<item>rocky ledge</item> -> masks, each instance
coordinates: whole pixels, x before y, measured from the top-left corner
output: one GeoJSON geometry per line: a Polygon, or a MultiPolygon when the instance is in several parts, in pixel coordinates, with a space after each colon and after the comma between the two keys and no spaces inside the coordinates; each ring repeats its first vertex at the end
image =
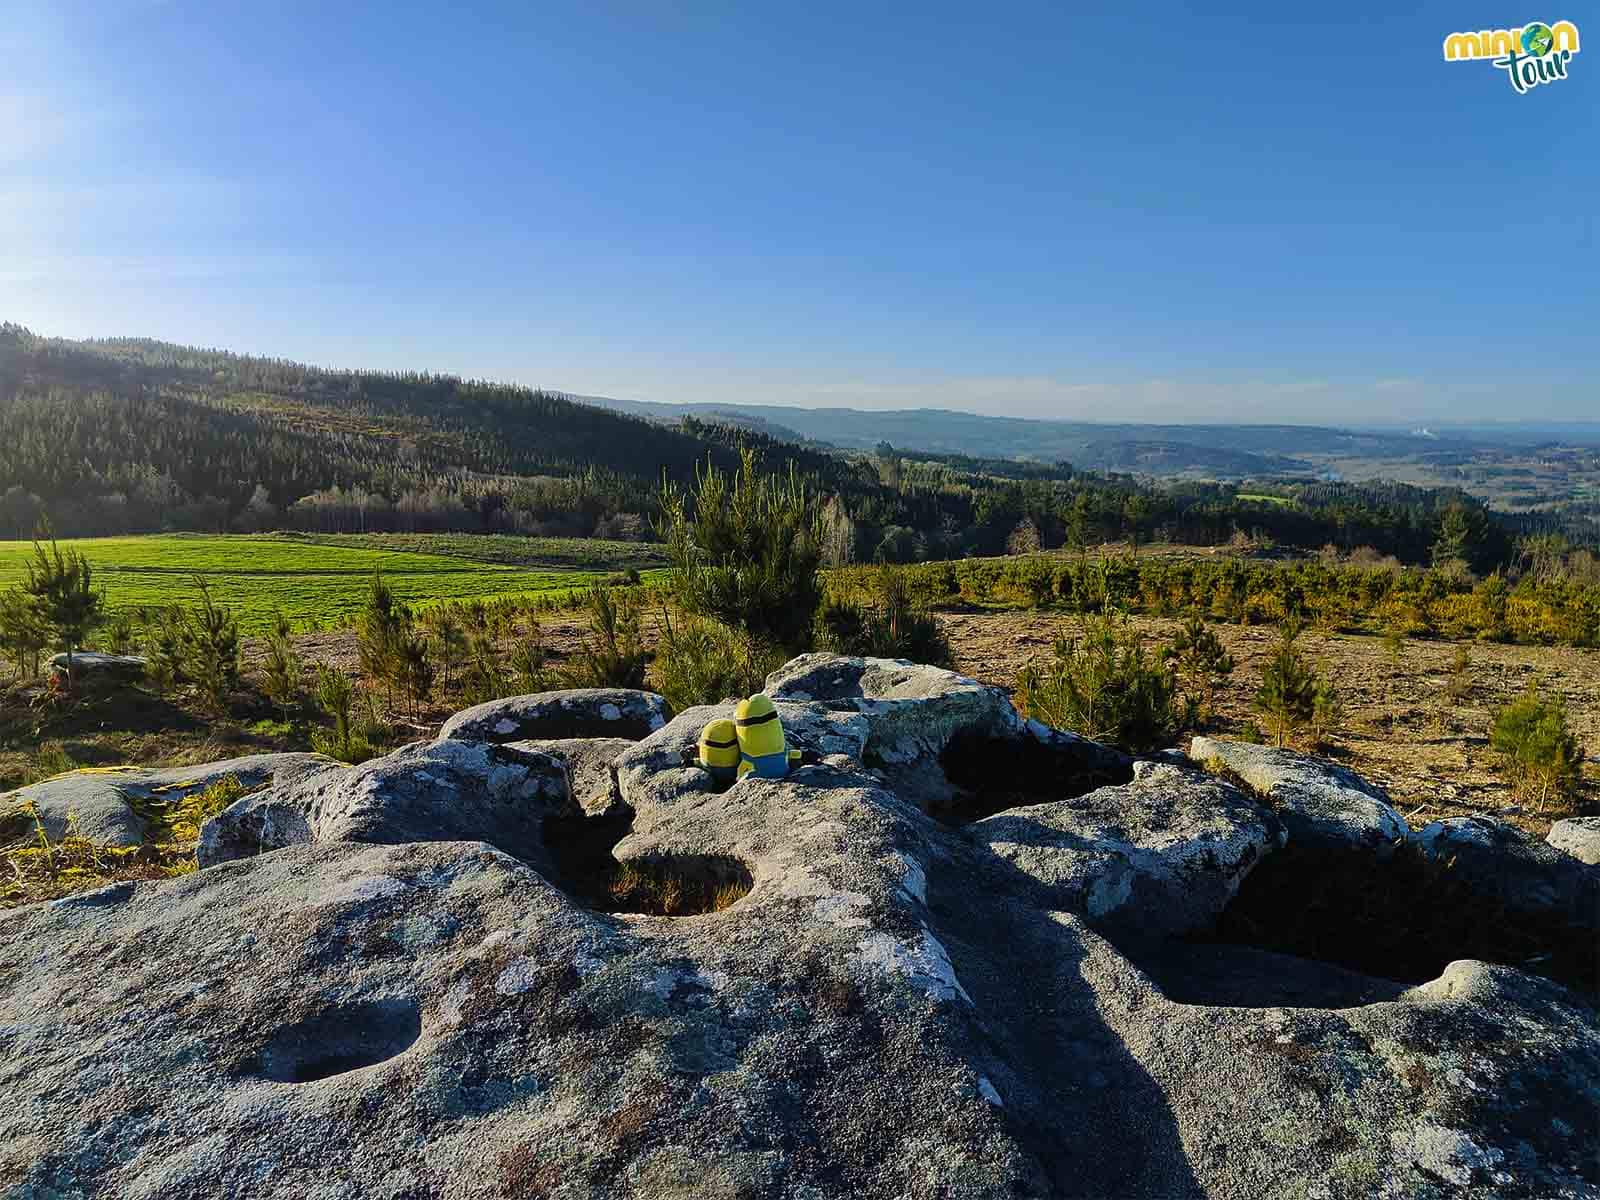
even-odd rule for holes
{"type": "MultiPolygon", "coordinates": [[[[268,780],[206,828],[217,864],[167,883],[125,884],[0,915],[0,1187],[7,1197],[793,1197],[1585,1197],[1599,1194],[1600,1041],[1593,996],[1512,965],[1452,958],[1447,945],[1399,979],[1225,939],[1255,878],[1295,846],[1293,810],[1223,776],[1167,761],[1135,764],[1115,751],[1018,721],[999,691],[911,663],[808,657],[768,680],[803,765],[783,780],[748,779],[720,792],[683,755],[714,706],[631,735],[609,716],[574,733],[560,698],[522,697],[502,721],[452,723],[447,737],[354,769],[320,764],[268,780]],[[592,906],[594,855],[572,853],[571,829],[593,825],[612,868],[706,903],[592,906]]],[[[1324,857],[1302,845],[1297,873],[1366,853],[1386,871],[1428,861],[1361,835],[1324,857]]],[[[657,697],[636,710],[665,718],[657,697]]]]}

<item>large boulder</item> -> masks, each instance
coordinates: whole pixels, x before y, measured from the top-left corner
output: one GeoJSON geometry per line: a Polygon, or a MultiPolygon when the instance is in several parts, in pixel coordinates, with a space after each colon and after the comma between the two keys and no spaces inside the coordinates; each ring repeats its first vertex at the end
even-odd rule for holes
{"type": "MultiPolygon", "coordinates": [[[[663,728],[623,753],[614,764],[623,800],[634,810],[637,829],[647,831],[668,809],[717,793],[720,789],[709,773],[693,764],[702,728],[713,719],[734,719],[734,704],[699,706],[682,712],[663,728]]],[[[867,721],[856,713],[831,711],[817,704],[774,701],[789,746],[816,760],[838,755],[859,764],[867,736],[867,721]]],[[[741,790],[751,781],[743,780],[733,786],[741,790]]]]}
{"type": "Polygon", "coordinates": [[[456,713],[443,724],[438,739],[498,743],[532,740],[614,737],[636,740],[647,736],[664,726],[672,714],[664,698],[652,692],[619,688],[588,688],[545,692],[492,700],[456,713]]]}
{"type": "Polygon", "coordinates": [[[944,669],[901,660],[814,653],[798,657],[768,676],[764,689],[774,700],[809,701],[864,715],[869,733],[864,753],[872,764],[903,764],[937,757],[957,734],[970,738],[1019,737],[1022,722],[1005,691],[944,669]]]}
{"type": "Polygon", "coordinates": [[[143,656],[114,654],[98,651],[80,650],[69,656],[65,653],[56,654],[48,660],[49,675],[64,687],[68,682],[76,690],[109,691],[138,684],[144,677],[149,662],[143,656]]]}
{"type": "Polygon", "coordinates": [[[767,677],[766,689],[775,699],[817,705],[830,711],[858,715],[864,723],[865,741],[854,757],[883,773],[897,793],[929,812],[953,818],[961,814],[1078,795],[1103,784],[1123,782],[1131,777],[1132,759],[1120,750],[1020,717],[1007,692],[944,669],[900,660],[815,653],[798,657],[767,677]]]}
{"type": "Polygon", "coordinates": [[[540,814],[575,820],[563,764],[547,755],[473,742],[414,746],[359,769],[332,768],[225,813],[248,852],[250,811],[302,827],[298,842],[162,882],[128,883],[0,914],[0,1180],[17,1197],[304,1196],[840,1198],[1489,1196],[1531,1200],[1600,1194],[1594,1146],[1600,1031],[1592,1001],[1520,970],[1459,961],[1435,979],[1393,982],[1196,936],[1260,860],[1279,853],[1275,817],[1227,782],[1165,763],[1140,766],[1138,780],[956,826],[933,821],[898,786],[932,751],[892,771],[865,760],[870,720],[857,706],[779,700],[780,713],[809,760],[782,780],[746,779],[720,792],[683,760],[702,724],[728,706],[689,711],[617,759],[618,785],[639,816],[605,864],[628,889],[592,888],[546,848],[540,814]]]}
{"type": "Polygon", "coordinates": [[[172,805],[231,776],[249,790],[275,782],[285,783],[333,764],[332,760],[316,754],[286,753],[249,755],[200,765],[171,768],[126,766],[79,769],[27,786],[0,797],[0,838],[10,839],[26,826],[32,826],[35,811],[50,840],[61,840],[70,825],[77,835],[97,844],[124,847],[144,843],[150,824],[146,817],[156,808],[172,805]]]}
{"type": "Polygon", "coordinates": [[[1191,741],[1190,759],[1203,766],[1222,765],[1271,804],[1287,832],[1288,844],[1297,851],[1324,852],[1362,851],[1388,858],[1407,837],[1410,829],[1384,791],[1343,766],[1267,746],[1198,736],[1191,741]]]}
{"type": "Polygon", "coordinates": [[[1542,842],[1509,823],[1486,817],[1460,817],[1431,822],[1413,835],[1413,846],[1425,857],[1448,868],[1453,881],[1480,899],[1493,902],[1514,917],[1578,929],[1600,930],[1600,869],[1542,842]]]}
{"type": "Polygon", "coordinates": [[[634,741],[623,738],[596,737],[592,738],[545,739],[506,743],[511,749],[545,753],[563,762],[568,770],[572,797],[587,816],[604,817],[616,814],[623,804],[615,770],[616,759],[635,745],[634,741]]]}
{"type": "Polygon", "coordinates": [[[1600,866],[1600,815],[1560,820],[1554,823],[1546,838],[1547,844],[1583,863],[1593,866],[1600,866]]]}
{"type": "MultiPolygon", "coordinates": [[[[863,771],[819,763],[661,811],[655,828],[616,847],[625,864],[687,876],[737,867],[754,887],[726,909],[678,918],[592,913],[527,864],[480,843],[303,844],[160,883],[122,885],[0,916],[0,1174],[15,1195],[301,1197],[337,1165],[341,1194],[761,1197],[1127,1197],[1416,1195],[1583,1196],[1600,1186],[1590,1138],[1600,1047],[1593,1011],[1567,991],[1514,970],[1459,963],[1438,980],[1352,1009],[1177,1002],[1078,912],[1055,907],[1057,876],[1020,870],[985,839],[935,824],[863,771]]],[[[1162,769],[1094,801],[1131,847],[1157,848],[1172,830],[1201,822],[1201,792],[1247,823],[1225,784],[1162,769]],[[1173,817],[1160,814],[1159,786],[1197,789],[1173,817]]],[[[1075,869],[1089,895],[1125,870],[1127,855],[1105,854],[1075,869]]],[[[1197,888],[1220,894],[1205,852],[1173,850],[1197,888]]]]}
{"type": "Polygon", "coordinates": [[[543,839],[545,819],[577,816],[582,812],[572,800],[565,764],[550,755],[475,742],[417,742],[356,767],[333,765],[251,794],[205,823],[197,847],[197,861],[204,867],[298,844],[348,841],[387,844],[433,841],[482,840],[547,870],[552,869],[543,839]]]}
{"type": "Polygon", "coordinates": [[[1273,816],[1233,786],[1193,771],[1152,763],[1130,784],[1099,789],[1076,798],[1015,809],[967,825],[966,832],[1016,875],[1012,888],[1025,891],[1040,908],[1081,913],[1093,924],[1148,936],[1180,936],[1211,927],[1246,875],[1268,853],[1282,845],[1283,831],[1273,816]]]}

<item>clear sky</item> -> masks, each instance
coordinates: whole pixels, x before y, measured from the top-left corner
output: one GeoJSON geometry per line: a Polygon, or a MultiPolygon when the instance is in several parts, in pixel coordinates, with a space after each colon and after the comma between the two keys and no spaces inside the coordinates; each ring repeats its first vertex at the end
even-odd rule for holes
{"type": "Polygon", "coordinates": [[[956,409],[1090,419],[1352,421],[1600,417],[1600,16],[1591,3],[1544,11],[1501,0],[1397,5],[683,3],[459,4],[20,0],[0,20],[0,317],[61,336],[142,335],[342,366],[422,368],[637,399],[956,409]],[[1442,61],[1447,32],[1569,19],[1588,40],[1564,80],[1518,95],[1493,65],[1442,61]]]}

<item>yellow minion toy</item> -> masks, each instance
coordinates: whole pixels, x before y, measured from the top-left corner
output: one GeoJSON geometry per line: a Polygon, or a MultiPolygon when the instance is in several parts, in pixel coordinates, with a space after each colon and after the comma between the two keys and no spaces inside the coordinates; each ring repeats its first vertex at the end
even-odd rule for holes
{"type": "Polygon", "coordinates": [[[764,694],[758,693],[737,704],[734,722],[736,729],[740,760],[737,770],[740,778],[752,773],[761,778],[780,778],[786,775],[791,764],[799,760],[800,752],[788,749],[780,718],[771,699],[764,694]]]}
{"type": "Polygon", "coordinates": [[[710,721],[703,729],[698,746],[697,764],[710,773],[719,784],[728,785],[736,780],[741,762],[739,743],[734,722],[725,718],[710,721]]]}

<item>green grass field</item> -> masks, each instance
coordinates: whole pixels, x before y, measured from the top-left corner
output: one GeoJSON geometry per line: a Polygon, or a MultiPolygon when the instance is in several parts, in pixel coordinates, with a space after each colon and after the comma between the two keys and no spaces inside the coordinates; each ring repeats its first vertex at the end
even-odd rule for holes
{"type": "Polygon", "coordinates": [[[1235,497],[1241,501],[1263,503],[1287,507],[1293,506],[1294,500],[1284,497],[1262,494],[1251,494],[1239,493],[1235,497]]]}
{"type": "Polygon", "coordinates": [[[514,566],[611,571],[665,566],[666,559],[660,544],[577,538],[532,537],[500,534],[310,534],[301,539],[318,544],[351,548],[449,555],[469,560],[514,566]]]}
{"type": "MultiPolygon", "coordinates": [[[[196,602],[195,575],[206,579],[216,602],[233,610],[243,633],[260,633],[269,627],[275,610],[281,610],[299,627],[339,625],[361,606],[374,571],[380,571],[396,595],[419,609],[440,601],[520,595],[564,596],[634,562],[604,562],[598,543],[593,567],[523,567],[451,553],[474,539],[443,534],[431,540],[426,535],[337,539],[283,535],[152,535],[114,538],[63,540],[89,559],[111,610],[196,602]]],[[[560,539],[501,538],[482,548],[484,555],[525,553],[525,562],[547,562],[578,553],[560,539]]],[[[0,588],[22,580],[33,547],[28,542],[0,541],[0,588]]]]}

